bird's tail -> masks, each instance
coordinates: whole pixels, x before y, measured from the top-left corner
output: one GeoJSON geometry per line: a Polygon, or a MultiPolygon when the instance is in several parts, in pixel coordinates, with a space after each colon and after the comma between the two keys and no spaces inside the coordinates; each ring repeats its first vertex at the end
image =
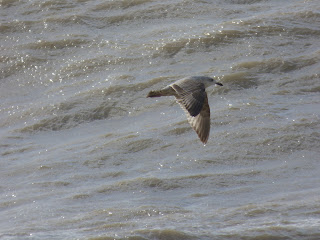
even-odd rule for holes
{"type": "Polygon", "coordinates": [[[148,97],[153,97],[170,96],[175,96],[176,93],[175,93],[174,89],[170,86],[167,87],[160,90],[152,91],[150,91],[147,96],[148,97]]]}
{"type": "Polygon", "coordinates": [[[162,93],[161,95],[161,90],[156,90],[158,91],[150,91],[147,96],[148,97],[160,97],[164,95],[162,93]]]}

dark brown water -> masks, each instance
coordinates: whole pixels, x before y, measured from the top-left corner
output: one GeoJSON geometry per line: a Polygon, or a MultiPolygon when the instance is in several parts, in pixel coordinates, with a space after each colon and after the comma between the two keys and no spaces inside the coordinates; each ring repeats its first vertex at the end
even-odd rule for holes
{"type": "Polygon", "coordinates": [[[2,0],[0,11],[0,220],[0,239],[213,239],[320,239],[320,132],[319,116],[320,112],[320,1],[229,0],[225,1],[153,1],[143,0],[93,1],[32,1],[2,0]],[[187,122],[184,113],[172,98],[146,99],[147,92],[166,86],[180,78],[194,75],[214,76],[225,86],[207,89],[211,109],[211,133],[207,145],[203,146],[187,122]]]}

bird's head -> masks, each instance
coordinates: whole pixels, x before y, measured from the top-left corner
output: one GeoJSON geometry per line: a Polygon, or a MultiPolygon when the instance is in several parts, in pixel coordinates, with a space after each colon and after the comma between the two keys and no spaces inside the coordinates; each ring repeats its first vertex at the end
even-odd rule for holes
{"type": "Polygon", "coordinates": [[[208,77],[203,77],[203,79],[202,79],[205,86],[206,87],[213,85],[216,85],[223,86],[223,84],[219,82],[217,82],[214,78],[208,77]]]}

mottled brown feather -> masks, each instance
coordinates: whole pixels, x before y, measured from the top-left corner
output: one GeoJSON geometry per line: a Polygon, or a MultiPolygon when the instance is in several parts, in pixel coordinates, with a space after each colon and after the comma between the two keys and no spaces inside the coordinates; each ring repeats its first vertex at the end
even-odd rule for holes
{"type": "Polygon", "coordinates": [[[191,126],[197,134],[200,140],[205,144],[207,143],[209,137],[210,129],[210,110],[208,102],[207,94],[205,92],[205,97],[204,99],[203,106],[199,114],[195,116],[191,116],[190,114],[182,102],[180,102],[177,98],[177,101],[182,108],[185,112],[187,116],[188,121],[191,126]]]}
{"type": "Polygon", "coordinates": [[[172,87],[177,93],[178,95],[177,99],[179,103],[183,105],[186,110],[188,111],[191,116],[197,116],[200,112],[203,106],[204,101],[206,93],[205,94],[205,89],[203,85],[197,84],[195,89],[192,89],[186,90],[175,84],[173,84],[172,87]]]}
{"type": "Polygon", "coordinates": [[[195,131],[203,143],[206,144],[208,140],[210,131],[210,110],[207,95],[205,91],[205,88],[213,84],[216,84],[222,86],[222,84],[217,82],[213,79],[208,77],[202,76],[192,76],[194,77],[189,77],[179,80],[172,84],[158,91],[150,91],[147,97],[174,96],[175,96],[177,101],[182,108],[185,112],[187,116],[188,121],[191,126],[195,131]]]}

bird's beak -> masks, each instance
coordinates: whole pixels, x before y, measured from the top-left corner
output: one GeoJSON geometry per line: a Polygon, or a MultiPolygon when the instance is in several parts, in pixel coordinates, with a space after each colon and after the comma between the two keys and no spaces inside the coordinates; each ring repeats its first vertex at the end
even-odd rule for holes
{"type": "Polygon", "coordinates": [[[220,86],[223,86],[223,84],[219,82],[214,83],[218,85],[220,86]]]}

